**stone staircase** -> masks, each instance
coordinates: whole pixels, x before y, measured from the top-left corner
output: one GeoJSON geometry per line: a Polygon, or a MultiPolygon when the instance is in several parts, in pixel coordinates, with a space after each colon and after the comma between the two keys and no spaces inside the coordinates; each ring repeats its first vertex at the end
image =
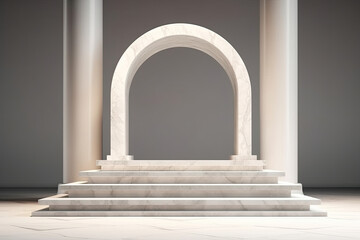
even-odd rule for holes
{"type": "Polygon", "coordinates": [[[269,170],[263,170],[264,162],[259,160],[123,160],[98,160],[97,164],[102,170],[95,170],[83,171],[79,175],[89,180],[66,184],[59,184],[58,195],[38,200],[40,205],[49,205],[49,207],[32,213],[32,216],[326,216],[326,212],[315,209],[312,205],[319,205],[321,200],[302,195],[302,184],[283,183],[278,182],[278,178],[284,176],[284,172],[269,170]]]}

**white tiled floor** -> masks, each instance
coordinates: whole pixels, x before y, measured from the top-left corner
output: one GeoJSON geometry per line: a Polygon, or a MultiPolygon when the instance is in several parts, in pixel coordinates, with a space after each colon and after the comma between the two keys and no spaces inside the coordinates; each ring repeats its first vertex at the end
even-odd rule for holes
{"type": "Polygon", "coordinates": [[[203,218],[198,217],[194,218],[169,217],[147,218],[136,217],[110,218],[41,218],[29,217],[31,212],[42,207],[33,201],[0,201],[0,239],[10,240],[15,239],[53,240],[62,239],[164,239],[168,240],[183,239],[262,239],[310,240],[317,239],[321,240],[344,239],[360,239],[360,190],[310,190],[306,194],[322,199],[322,208],[328,212],[328,217],[314,218],[276,218],[272,217],[252,218],[221,217],[203,218]]]}

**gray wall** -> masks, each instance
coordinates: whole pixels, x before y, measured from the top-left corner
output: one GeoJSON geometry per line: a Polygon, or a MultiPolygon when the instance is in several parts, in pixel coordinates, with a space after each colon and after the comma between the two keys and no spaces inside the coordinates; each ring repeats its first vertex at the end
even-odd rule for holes
{"type": "Polygon", "coordinates": [[[299,2],[299,181],[306,186],[360,186],[360,105],[360,0],[308,0],[299,2]]]}
{"type": "MultiPolygon", "coordinates": [[[[2,0],[0,7],[0,187],[41,187],[54,186],[62,181],[62,1],[32,0],[2,0]]],[[[360,129],[357,124],[360,119],[359,71],[360,37],[359,20],[360,2],[355,0],[336,1],[320,0],[299,0],[299,181],[306,186],[360,186],[360,180],[358,176],[359,162],[360,129]]],[[[130,152],[137,159],[226,159],[233,152],[233,97],[230,83],[225,73],[215,61],[203,53],[191,49],[177,48],[163,51],[155,55],[142,65],[135,77],[130,92],[130,152]]],[[[229,41],[240,54],[248,68],[253,87],[253,154],[259,154],[259,1],[212,1],[204,0],[168,1],[104,0],[104,156],[109,153],[109,133],[110,87],[113,71],[118,60],[127,47],[140,35],[157,26],[174,22],[186,22],[201,25],[215,31],[229,41]]]]}
{"type": "Polygon", "coordinates": [[[62,13],[62,1],[52,1],[0,0],[0,7],[0,187],[9,187],[54,186],[62,180],[62,13]]]}

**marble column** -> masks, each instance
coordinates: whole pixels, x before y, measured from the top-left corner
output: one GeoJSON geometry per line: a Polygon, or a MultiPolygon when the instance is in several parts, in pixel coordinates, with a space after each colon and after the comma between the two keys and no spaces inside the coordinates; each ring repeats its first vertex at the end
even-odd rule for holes
{"type": "Polygon", "coordinates": [[[63,64],[64,68],[63,103],[63,180],[65,183],[80,180],[79,171],[84,170],[95,169],[96,160],[102,159],[102,99],[103,91],[102,84],[103,41],[102,22],[103,0],[64,0],[64,60],[63,64]]]}
{"type": "Polygon", "coordinates": [[[298,160],[298,100],[297,88],[298,74],[298,45],[297,41],[298,37],[298,13],[298,4],[297,0],[261,0],[260,5],[260,110],[260,131],[261,159],[267,159],[267,168],[286,171],[285,181],[298,182],[297,166],[298,160]]]}

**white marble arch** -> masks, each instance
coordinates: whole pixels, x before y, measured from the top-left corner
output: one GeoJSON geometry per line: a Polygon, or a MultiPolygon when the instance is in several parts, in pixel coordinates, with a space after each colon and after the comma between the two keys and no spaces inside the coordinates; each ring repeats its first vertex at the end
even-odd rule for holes
{"type": "Polygon", "coordinates": [[[251,143],[251,86],[249,76],[245,64],[235,49],[223,38],[214,32],[203,27],[191,24],[178,23],[161,26],[151,30],[141,36],[132,43],[124,53],[120,59],[114,72],[111,89],[111,155],[107,155],[107,160],[131,160],[132,156],[128,155],[128,121],[129,89],[134,76],[139,67],[150,57],[156,53],[163,50],[176,47],[186,47],[199,50],[213,57],[225,70],[231,81],[234,92],[235,107],[234,111],[235,121],[235,138],[234,155],[230,158],[235,159],[256,159],[256,156],[252,156],[251,143]]]}

